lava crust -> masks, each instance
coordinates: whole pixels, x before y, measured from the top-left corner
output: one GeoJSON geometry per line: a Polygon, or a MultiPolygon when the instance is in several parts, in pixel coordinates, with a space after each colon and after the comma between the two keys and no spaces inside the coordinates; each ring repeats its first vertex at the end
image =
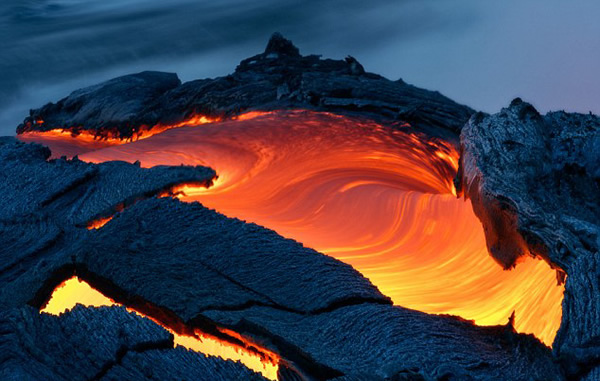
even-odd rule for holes
{"type": "Polygon", "coordinates": [[[251,380],[266,380],[238,363],[205,356],[179,347],[173,349],[173,336],[152,321],[129,313],[123,308],[87,308],[79,306],[57,317],[40,313],[30,306],[0,312],[1,341],[0,348],[0,377],[4,380],[58,380],[62,381],[113,380],[164,380],[171,379],[195,381],[222,381],[238,379],[251,380]]]}

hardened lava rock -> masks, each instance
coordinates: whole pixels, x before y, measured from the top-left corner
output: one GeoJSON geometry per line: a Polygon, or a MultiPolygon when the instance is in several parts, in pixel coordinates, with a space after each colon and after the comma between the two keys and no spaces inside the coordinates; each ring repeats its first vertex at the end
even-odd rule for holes
{"type": "Polygon", "coordinates": [[[232,74],[218,78],[196,80],[181,84],[175,74],[147,72],[120,77],[98,85],[76,91],[56,103],[51,103],[33,111],[17,129],[17,133],[66,129],[77,133],[83,130],[88,130],[99,136],[115,136],[126,139],[132,137],[143,126],[151,128],[157,124],[170,125],[181,123],[193,115],[203,115],[215,117],[233,116],[250,110],[306,109],[353,114],[411,124],[416,129],[454,139],[473,111],[436,92],[426,90],[407,84],[401,80],[391,81],[379,75],[367,72],[356,59],[349,57],[344,60],[321,59],[318,55],[302,56],[297,47],[277,33],[271,37],[265,52],[243,60],[232,74]]]}
{"type": "Polygon", "coordinates": [[[483,223],[489,250],[494,257],[507,268],[513,266],[519,257],[525,255],[539,255],[557,268],[560,282],[566,277],[562,323],[553,346],[556,357],[561,360],[571,379],[596,379],[600,357],[600,262],[598,255],[600,244],[600,118],[591,114],[556,112],[541,115],[530,105],[517,98],[509,107],[494,115],[475,114],[461,131],[461,166],[457,179],[458,188],[473,201],[474,211],[483,223]]]}
{"type": "Polygon", "coordinates": [[[113,79],[99,84],[75,91],[65,98],[55,103],[49,103],[41,109],[31,111],[31,116],[18,128],[18,132],[37,130],[43,131],[54,128],[68,128],[76,134],[82,130],[88,129],[90,125],[97,130],[99,136],[105,135],[104,130],[114,132],[118,135],[130,137],[139,124],[139,117],[150,103],[168,91],[180,86],[181,82],[176,74],[146,71],[113,79]]]}
{"type": "Polygon", "coordinates": [[[86,308],[78,304],[74,309],[59,316],[41,314],[33,307],[24,307],[0,312],[0,379],[8,381],[41,381],[45,380],[62,381],[156,380],[205,381],[249,380],[266,380],[239,363],[206,356],[180,347],[174,348],[173,335],[150,320],[128,312],[122,307],[86,308]]]}

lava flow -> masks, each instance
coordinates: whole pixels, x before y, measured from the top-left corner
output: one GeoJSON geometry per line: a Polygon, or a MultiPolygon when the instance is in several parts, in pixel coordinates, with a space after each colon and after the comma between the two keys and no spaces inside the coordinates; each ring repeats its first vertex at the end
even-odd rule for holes
{"type": "MultiPolygon", "coordinates": [[[[188,349],[208,355],[241,362],[249,368],[271,380],[277,380],[279,356],[263,348],[257,348],[255,344],[250,344],[254,350],[250,350],[246,347],[228,342],[204,333],[196,329],[190,334],[182,334],[152,318],[128,307],[128,311],[150,319],[173,334],[175,346],[179,345],[188,349]]],[[[49,314],[58,315],[73,308],[77,303],[89,307],[114,306],[118,304],[93,288],[87,283],[74,276],[57,286],[47,304],[40,311],[49,314]]],[[[235,332],[223,329],[222,331],[242,343],[246,343],[246,339],[235,332]]]]}
{"type": "Polygon", "coordinates": [[[145,140],[107,148],[82,155],[83,160],[98,162],[111,160],[140,161],[146,167],[157,165],[205,165],[216,169],[219,177],[210,189],[183,188],[180,198],[186,201],[198,201],[227,215],[259,224],[349,264],[366,276],[398,305],[429,313],[457,315],[481,325],[506,324],[514,310],[516,330],[534,334],[550,346],[560,324],[563,286],[557,285],[555,272],[546,262],[527,257],[513,270],[505,271],[488,255],[482,226],[474,214],[470,202],[455,198],[452,182],[456,170],[458,154],[443,142],[421,137],[403,126],[392,128],[368,121],[323,113],[297,111],[272,113],[243,121],[229,121],[213,124],[211,128],[184,127],[170,130],[145,140]]]}

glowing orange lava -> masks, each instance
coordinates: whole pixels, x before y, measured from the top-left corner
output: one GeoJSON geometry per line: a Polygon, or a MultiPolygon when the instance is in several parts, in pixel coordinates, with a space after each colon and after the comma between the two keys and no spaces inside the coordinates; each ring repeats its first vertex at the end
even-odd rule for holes
{"type": "Polygon", "coordinates": [[[102,227],[111,220],[114,217],[110,216],[105,218],[100,218],[96,220],[91,221],[87,226],[87,229],[90,230],[94,229],[98,229],[102,227]]]}
{"type": "Polygon", "coordinates": [[[70,158],[83,152],[87,152],[121,144],[125,142],[117,139],[101,139],[97,138],[91,133],[84,131],[77,136],[74,136],[71,131],[58,129],[43,132],[35,131],[29,131],[16,136],[18,139],[25,142],[36,142],[48,146],[52,152],[51,158],[57,158],[64,155],[70,158]]]}
{"type": "Polygon", "coordinates": [[[148,139],[84,154],[82,160],[97,162],[110,160],[141,161],[143,166],[166,165],[206,165],[216,169],[219,177],[212,188],[182,187],[179,197],[186,201],[196,200],[227,215],[260,224],[350,264],[367,277],[398,305],[430,313],[458,315],[482,325],[506,324],[515,310],[515,328],[521,332],[532,333],[550,346],[560,324],[563,286],[557,286],[555,271],[540,259],[526,258],[514,270],[504,271],[488,254],[481,224],[474,214],[470,202],[456,199],[452,183],[459,156],[449,145],[375,123],[331,114],[299,111],[264,114],[249,120],[226,121],[214,124],[209,129],[188,127],[173,129],[148,139]]]}
{"type": "MultiPolygon", "coordinates": [[[[237,345],[206,334],[196,329],[193,335],[180,334],[154,319],[132,309],[128,308],[130,312],[149,318],[169,331],[174,337],[174,344],[211,356],[215,356],[240,362],[249,368],[260,373],[265,377],[272,380],[277,380],[277,376],[279,357],[274,353],[259,347],[233,331],[223,330],[227,334],[246,345],[245,346],[237,345]],[[248,346],[255,350],[249,350],[248,346]]],[[[77,303],[89,307],[112,306],[119,305],[95,289],[85,282],[73,277],[60,284],[55,290],[47,304],[39,311],[50,314],[58,315],[73,308],[77,303]]]]}

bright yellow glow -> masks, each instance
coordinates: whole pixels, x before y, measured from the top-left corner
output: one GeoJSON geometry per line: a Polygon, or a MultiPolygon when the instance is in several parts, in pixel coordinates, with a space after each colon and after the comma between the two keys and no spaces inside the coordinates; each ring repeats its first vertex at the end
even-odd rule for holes
{"type": "Polygon", "coordinates": [[[77,304],[81,304],[87,307],[114,306],[116,303],[98,291],[92,288],[88,283],[81,281],[78,278],[74,277],[65,281],[58,286],[52,294],[46,306],[39,311],[51,314],[58,315],[72,309],[77,304]]]}
{"type": "MultiPolygon", "coordinates": [[[[194,351],[209,355],[240,362],[249,368],[260,373],[265,377],[272,380],[277,380],[278,361],[279,357],[270,351],[263,350],[262,357],[256,353],[248,351],[245,347],[235,345],[197,331],[193,337],[179,334],[172,329],[161,324],[166,329],[173,334],[175,346],[179,345],[194,351]]],[[[113,306],[118,304],[91,287],[88,283],[74,277],[64,282],[56,288],[47,304],[41,311],[49,314],[58,315],[73,308],[77,304],[81,304],[87,307],[113,306]]],[[[127,309],[131,312],[146,317],[148,317],[132,309],[127,309]]],[[[156,320],[149,318],[159,324],[156,320]]]]}

